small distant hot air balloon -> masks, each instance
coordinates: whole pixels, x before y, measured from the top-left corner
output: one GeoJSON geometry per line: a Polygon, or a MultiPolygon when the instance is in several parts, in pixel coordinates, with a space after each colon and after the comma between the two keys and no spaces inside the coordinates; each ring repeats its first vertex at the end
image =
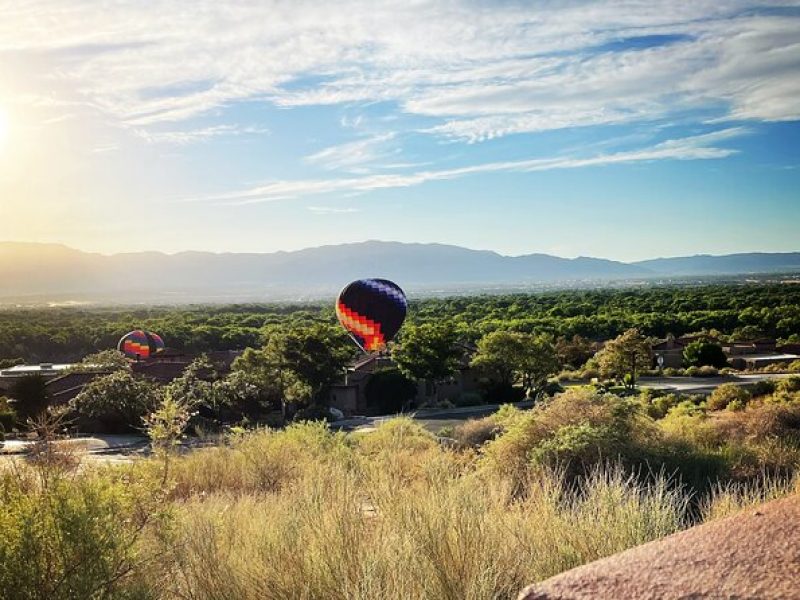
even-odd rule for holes
{"type": "Polygon", "coordinates": [[[165,345],[161,337],[157,334],[142,330],[134,330],[123,336],[118,342],[117,349],[128,357],[134,359],[141,359],[148,358],[154,354],[164,349],[165,345]]]}
{"type": "Polygon", "coordinates": [[[382,279],[361,279],[351,283],[344,288],[339,295],[336,304],[336,311],[339,321],[362,350],[369,352],[382,350],[386,345],[398,332],[405,318],[407,310],[407,301],[403,290],[395,283],[382,279]]]}

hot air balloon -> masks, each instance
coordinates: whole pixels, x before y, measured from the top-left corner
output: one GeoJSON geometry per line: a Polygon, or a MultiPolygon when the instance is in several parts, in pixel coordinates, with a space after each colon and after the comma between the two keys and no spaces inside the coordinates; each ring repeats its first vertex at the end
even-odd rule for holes
{"type": "Polygon", "coordinates": [[[360,348],[366,352],[381,351],[398,332],[405,318],[407,310],[407,300],[401,288],[393,282],[383,279],[360,279],[349,284],[339,294],[336,304],[336,311],[339,321],[360,348]]]}
{"type": "Polygon", "coordinates": [[[142,330],[134,330],[123,336],[119,341],[117,349],[128,357],[134,359],[147,358],[164,349],[165,345],[161,337],[154,333],[142,330]]]}

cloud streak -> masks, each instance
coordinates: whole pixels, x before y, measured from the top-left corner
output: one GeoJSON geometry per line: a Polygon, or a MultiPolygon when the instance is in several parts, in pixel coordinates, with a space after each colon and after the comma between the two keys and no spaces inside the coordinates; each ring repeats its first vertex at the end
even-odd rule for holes
{"type": "Polygon", "coordinates": [[[724,158],[736,153],[735,149],[719,147],[715,144],[747,134],[748,130],[742,127],[733,127],[701,135],[669,140],[644,148],[596,155],[589,157],[564,157],[492,162],[449,169],[427,170],[403,174],[375,174],[358,177],[319,179],[281,180],[250,188],[190,200],[240,205],[296,199],[315,195],[360,193],[383,189],[412,187],[433,181],[449,180],[482,174],[544,171],[646,162],[660,160],[704,160],[724,158]]]}

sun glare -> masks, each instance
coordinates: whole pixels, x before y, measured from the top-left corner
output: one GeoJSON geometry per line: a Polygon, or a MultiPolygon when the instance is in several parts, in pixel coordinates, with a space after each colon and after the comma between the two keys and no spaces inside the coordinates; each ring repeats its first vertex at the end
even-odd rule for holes
{"type": "Polygon", "coordinates": [[[7,112],[0,106],[0,151],[4,147],[8,136],[9,125],[9,121],[7,112]]]}

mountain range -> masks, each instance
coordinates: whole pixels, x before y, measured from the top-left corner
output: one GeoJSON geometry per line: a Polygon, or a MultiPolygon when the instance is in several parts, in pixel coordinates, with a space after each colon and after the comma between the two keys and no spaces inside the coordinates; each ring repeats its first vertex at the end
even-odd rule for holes
{"type": "Polygon", "coordinates": [[[462,291],[509,287],[520,288],[566,284],[583,284],[688,277],[800,272],[800,253],[752,253],[717,256],[704,255],[654,259],[630,263],[587,257],[569,259],[543,254],[512,256],[449,245],[371,241],[272,253],[231,253],[183,252],[175,254],[148,252],[107,255],[85,252],[56,244],[0,242],[0,298],[70,298],[134,304],[149,301],[215,301],[297,299],[330,295],[355,278],[382,277],[393,280],[409,291],[462,291]]]}

